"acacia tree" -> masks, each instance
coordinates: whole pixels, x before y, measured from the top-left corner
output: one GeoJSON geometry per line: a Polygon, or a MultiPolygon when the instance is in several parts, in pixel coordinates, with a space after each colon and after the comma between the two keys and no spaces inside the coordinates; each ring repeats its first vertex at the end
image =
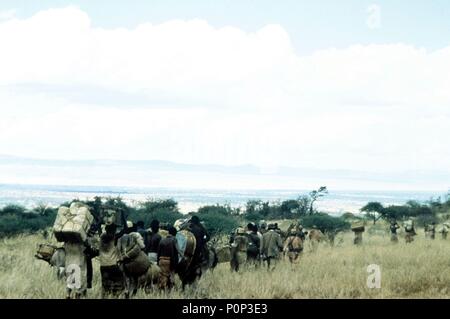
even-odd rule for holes
{"type": "Polygon", "coordinates": [[[365,205],[365,206],[361,208],[361,212],[365,212],[365,215],[372,220],[373,220],[373,224],[374,224],[385,215],[385,209],[381,203],[377,202],[370,202],[365,205]]]}
{"type": "Polygon", "coordinates": [[[327,194],[328,194],[328,191],[326,186],[323,186],[318,189],[319,190],[314,190],[309,193],[310,200],[309,213],[309,214],[313,214],[314,213],[314,209],[313,206],[316,201],[327,194]]]}

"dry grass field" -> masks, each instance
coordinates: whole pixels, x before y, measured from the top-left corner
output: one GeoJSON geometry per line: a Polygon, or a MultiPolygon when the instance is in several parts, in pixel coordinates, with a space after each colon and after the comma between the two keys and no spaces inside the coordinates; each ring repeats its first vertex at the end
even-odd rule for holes
{"type": "MultiPolygon", "coordinates": [[[[355,247],[352,243],[352,233],[346,233],[336,240],[336,246],[332,248],[325,244],[321,244],[316,252],[312,252],[307,246],[299,264],[293,266],[286,261],[281,261],[274,272],[268,272],[265,268],[255,269],[244,269],[239,273],[231,273],[228,264],[220,264],[213,272],[209,272],[201,278],[196,287],[182,292],[178,287],[169,294],[156,291],[146,294],[141,290],[135,298],[325,298],[450,298],[450,240],[446,241],[437,236],[436,241],[425,240],[422,229],[413,244],[405,245],[403,238],[396,246],[390,243],[388,235],[365,233],[363,247],[355,247]],[[368,273],[366,267],[372,263],[381,266],[381,289],[369,289],[366,284],[368,273]]],[[[0,241],[0,298],[64,298],[64,282],[56,280],[55,271],[44,262],[34,258],[36,244],[44,242],[40,235],[25,235],[0,241]]],[[[94,265],[95,270],[94,287],[88,292],[88,298],[100,298],[100,276],[96,259],[94,265]]]]}

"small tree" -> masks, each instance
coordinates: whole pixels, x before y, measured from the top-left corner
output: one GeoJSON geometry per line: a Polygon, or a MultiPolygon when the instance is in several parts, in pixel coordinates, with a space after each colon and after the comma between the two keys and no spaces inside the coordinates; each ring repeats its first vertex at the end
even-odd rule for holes
{"type": "Polygon", "coordinates": [[[280,213],[282,218],[290,218],[294,217],[292,215],[297,213],[299,209],[299,202],[296,200],[286,200],[282,202],[280,208],[280,213]]]}
{"type": "Polygon", "coordinates": [[[310,207],[310,201],[311,201],[309,196],[301,195],[303,196],[299,196],[297,200],[298,204],[298,211],[300,216],[303,216],[308,214],[310,207]]]}
{"type": "Polygon", "coordinates": [[[369,219],[373,220],[373,224],[377,224],[375,223],[381,218],[382,218],[385,211],[385,209],[381,203],[377,202],[370,202],[361,208],[361,212],[365,212],[367,214],[365,214],[369,219]]]}
{"type": "Polygon", "coordinates": [[[328,191],[326,186],[322,186],[317,190],[311,191],[309,194],[310,199],[309,214],[313,214],[314,212],[313,206],[316,201],[327,194],[328,194],[328,191]]]}

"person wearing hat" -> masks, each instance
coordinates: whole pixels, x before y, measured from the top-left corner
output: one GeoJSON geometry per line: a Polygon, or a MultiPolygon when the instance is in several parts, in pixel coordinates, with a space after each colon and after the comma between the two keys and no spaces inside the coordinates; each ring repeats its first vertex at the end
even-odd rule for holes
{"type": "Polygon", "coordinates": [[[448,239],[447,238],[448,231],[450,227],[449,223],[445,222],[445,224],[444,222],[441,228],[440,227],[439,234],[440,232],[443,240],[444,240],[448,239]]]}
{"type": "Polygon", "coordinates": [[[266,224],[265,220],[261,220],[260,223],[259,231],[262,235],[267,232],[267,222],[266,224]]]}
{"type": "Polygon", "coordinates": [[[298,221],[294,221],[289,227],[287,231],[287,236],[297,236],[301,238],[304,241],[308,232],[306,231],[304,231],[303,226],[298,221]]]}
{"type": "Polygon", "coordinates": [[[122,271],[118,265],[119,257],[119,252],[115,243],[117,239],[117,224],[109,224],[105,226],[105,232],[101,235],[100,240],[99,259],[102,288],[101,293],[102,299],[108,295],[118,296],[125,288],[125,283],[122,271]]]}
{"type": "Polygon", "coordinates": [[[283,244],[282,239],[280,235],[276,230],[276,226],[273,224],[269,224],[267,233],[263,234],[263,253],[267,262],[268,269],[271,270],[275,269],[271,267],[271,263],[274,267],[276,262],[280,257],[280,253],[283,249],[283,244]]]}
{"type": "Polygon", "coordinates": [[[408,243],[412,243],[414,240],[414,236],[418,235],[417,234],[415,230],[414,223],[414,222],[411,218],[404,223],[405,237],[405,242],[408,243]]]}
{"type": "Polygon", "coordinates": [[[242,227],[238,227],[232,240],[231,241],[231,246],[230,251],[231,257],[230,261],[231,271],[239,271],[241,265],[245,264],[247,260],[248,236],[244,228],[242,227]]]}

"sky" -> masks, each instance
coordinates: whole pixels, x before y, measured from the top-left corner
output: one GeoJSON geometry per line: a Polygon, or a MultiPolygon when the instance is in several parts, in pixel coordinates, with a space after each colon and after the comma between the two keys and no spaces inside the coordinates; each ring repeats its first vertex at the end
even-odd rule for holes
{"type": "Polygon", "coordinates": [[[450,171],[450,149],[448,143],[450,116],[450,1],[431,1],[247,1],[16,1],[2,0],[0,4],[0,154],[35,158],[76,160],[81,159],[166,160],[183,163],[233,165],[251,164],[269,169],[282,166],[389,172],[401,170],[450,171]]]}

